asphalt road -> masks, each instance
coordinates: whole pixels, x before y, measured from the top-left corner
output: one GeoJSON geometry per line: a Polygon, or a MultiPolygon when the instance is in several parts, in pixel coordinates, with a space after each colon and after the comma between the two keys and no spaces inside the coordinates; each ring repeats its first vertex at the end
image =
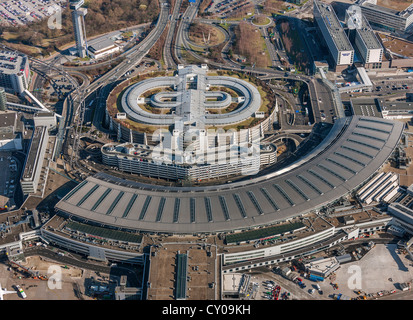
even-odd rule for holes
{"type": "Polygon", "coordinates": [[[164,52],[164,60],[167,67],[167,68],[171,69],[176,67],[176,63],[173,55],[173,51],[174,39],[179,17],[180,9],[182,2],[182,0],[176,0],[175,3],[172,14],[170,17],[169,28],[166,39],[165,43],[164,52]]]}

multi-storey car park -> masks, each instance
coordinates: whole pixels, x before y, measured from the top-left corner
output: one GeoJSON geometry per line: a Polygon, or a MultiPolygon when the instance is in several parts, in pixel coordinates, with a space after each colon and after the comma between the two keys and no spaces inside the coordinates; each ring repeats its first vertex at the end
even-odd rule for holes
{"type": "Polygon", "coordinates": [[[17,53],[2,50],[0,53],[0,86],[5,88],[7,91],[20,94],[25,91],[28,87],[29,80],[30,76],[30,72],[29,61],[27,56],[23,54],[15,54],[17,53]]]}
{"type": "Polygon", "coordinates": [[[278,101],[264,120],[265,112],[261,110],[262,100],[258,89],[251,83],[235,77],[207,75],[208,65],[197,66],[193,65],[187,66],[179,65],[175,76],[162,76],[143,80],[126,88],[121,99],[121,108],[123,112],[116,114],[117,118],[122,117],[139,124],[141,132],[145,137],[143,143],[136,143],[132,133],[128,143],[121,144],[109,143],[101,147],[103,164],[119,168],[119,170],[149,177],[173,180],[188,179],[195,181],[233,176],[254,174],[264,167],[275,163],[277,150],[274,144],[262,141],[265,131],[270,129],[275,121],[278,101]],[[236,131],[238,124],[256,120],[260,123],[236,131]],[[148,139],[144,130],[147,126],[156,129],[148,139]]]}

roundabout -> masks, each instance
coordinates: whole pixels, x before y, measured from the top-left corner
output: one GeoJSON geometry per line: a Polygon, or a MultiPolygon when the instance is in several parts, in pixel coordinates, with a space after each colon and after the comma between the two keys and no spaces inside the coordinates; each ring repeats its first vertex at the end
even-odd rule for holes
{"type": "Polygon", "coordinates": [[[273,22],[270,18],[264,15],[255,15],[257,16],[253,16],[250,20],[252,25],[256,26],[257,27],[266,27],[264,28],[271,26],[273,22]]]}

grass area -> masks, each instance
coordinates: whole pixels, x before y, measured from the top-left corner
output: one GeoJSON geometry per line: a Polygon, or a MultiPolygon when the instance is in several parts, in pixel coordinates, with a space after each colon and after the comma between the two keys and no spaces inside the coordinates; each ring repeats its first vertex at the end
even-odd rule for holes
{"type": "Polygon", "coordinates": [[[377,0],[377,5],[380,6],[401,11],[407,8],[412,2],[408,0],[377,0]]]}
{"type": "MultiPolygon", "coordinates": [[[[257,68],[258,67],[262,68],[266,68],[271,65],[271,61],[268,51],[266,47],[265,41],[258,27],[254,26],[247,22],[243,21],[234,28],[236,40],[232,48],[233,53],[245,57],[248,64],[251,65],[255,64],[257,68]]],[[[234,56],[235,60],[237,58],[234,56]]]]}
{"type": "Polygon", "coordinates": [[[239,17],[227,18],[224,20],[233,21],[242,21],[242,20],[251,18],[254,14],[255,16],[255,8],[254,10],[250,10],[249,13],[251,14],[246,13],[246,14],[239,17]]]}
{"type": "Polygon", "coordinates": [[[277,26],[280,32],[280,35],[284,46],[287,53],[297,67],[296,70],[303,71],[307,68],[309,68],[309,59],[304,49],[304,45],[301,40],[299,32],[294,26],[291,26],[290,22],[286,20],[281,20],[277,26]]]}
{"type": "Polygon", "coordinates": [[[268,24],[272,21],[267,16],[263,16],[262,15],[258,16],[254,16],[253,20],[251,21],[256,25],[263,26],[268,24]]]}
{"type": "MultiPolygon", "coordinates": [[[[185,61],[189,64],[199,64],[199,60],[192,56],[190,52],[189,52],[183,48],[182,49],[182,56],[185,61]]],[[[191,48],[196,54],[201,55],[202,55],[202,52],[199,51],[192,47],[191,48]]]]}
{"type": "Polygon", "coordinates": [[[207,24],[195,23],[191,24],[189,32],[189,37],[191,41],[198,45],[205,46],[205,40],[209,40],[208,46],[214,46],[221,43],[225,40],[225,36],[223,32],[217,28],[207,24]]]}

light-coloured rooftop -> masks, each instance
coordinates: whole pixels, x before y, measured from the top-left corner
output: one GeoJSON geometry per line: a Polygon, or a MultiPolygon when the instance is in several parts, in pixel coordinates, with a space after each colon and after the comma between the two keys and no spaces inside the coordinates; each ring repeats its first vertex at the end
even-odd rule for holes
{"type": "Polygon", "coordinates": [[[326,27],[331,36],[331,37],[339,51],[349,51],[353,50],[353,48],[345,33],[343,28],[331,5],[329,4],[317,1],[314,1],[314,6],[317,6],[326,27]]]}
{"type": "Polygon", "coordinates": [[[403,123],[370,117],[354,117],[337,120],[327,137],[308,155],[282,170],[248,180],[221,185],[200,187],[170,187],[150,185],[118,178],[101,173],[89,178],[71,192],[55,206],[62,214],[75,215],[83,219],[121,228],[170,233],[192,233],[237,230],[279,222],[308,212],[315,208],[325,205],[350,192],[372,176],[385,162],[399,142],[403,129],[403,123]]]}

